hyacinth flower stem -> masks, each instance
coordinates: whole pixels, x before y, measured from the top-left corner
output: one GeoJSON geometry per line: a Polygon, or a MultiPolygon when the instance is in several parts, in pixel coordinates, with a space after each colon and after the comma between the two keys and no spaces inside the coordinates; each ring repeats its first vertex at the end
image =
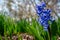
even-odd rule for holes
{"type": "Polygon", "coordinates": [[[51,31],[49,26],[46,31],[45,29],[44,31],[44,35],[46,36],[44,36],[45,40],[51,40],[51,31]]]}
{"type": "Polygon", "coordinates": [[[48,27],[48,31],[50,38],[50,40],[51,40],[51,32],[50,27],[48,27]]]}
{"type": "Polygon", "coordinates": [[[45,31],[44,36],[44,40],[50,40],[50,37],[48,31],[45,31]]]}

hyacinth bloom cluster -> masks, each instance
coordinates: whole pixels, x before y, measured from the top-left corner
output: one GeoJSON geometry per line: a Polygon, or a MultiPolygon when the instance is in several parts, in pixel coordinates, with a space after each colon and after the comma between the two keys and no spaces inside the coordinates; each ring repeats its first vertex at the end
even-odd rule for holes
{"type": "Polygon", "coordinates": [[[43,27],[45,31],[48,31],[49,24],[48,21],[52,21],[50,22],[54,21],[52,19],[51,13],[51,9],[46,8],[46,3],[45,2],[41,2],[41,3],[36,5],[36,11],[38,16],[39,16],[38,20],[39,22],[43,27]]]}

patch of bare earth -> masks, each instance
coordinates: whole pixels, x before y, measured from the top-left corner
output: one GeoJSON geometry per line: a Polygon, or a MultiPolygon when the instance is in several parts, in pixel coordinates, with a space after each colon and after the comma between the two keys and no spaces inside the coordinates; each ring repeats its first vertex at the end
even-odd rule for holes
{"type": "MultiPolygon", "coordinates": [[[[22,33],[19,35],[22,39],[23,40],[34,40],[34,37],[26,33],[22,33]]],[[[19,36],[18,38],[18,35],[12,35],[11,39],[8,35],[7,38],[9,40],[18,40],[19,36]]],[[[5,40],[5,37],[2,37],[2,40],[5,40]]]]}

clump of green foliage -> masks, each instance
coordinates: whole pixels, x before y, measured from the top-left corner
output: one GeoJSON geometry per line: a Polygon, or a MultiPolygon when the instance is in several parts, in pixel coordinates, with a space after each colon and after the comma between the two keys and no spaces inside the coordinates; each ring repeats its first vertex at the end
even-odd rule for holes
{"type": "MultiPolygon", "coordinates": [[[[13,34],[18,34],[18,33],[27,33],[31,35],[35,38],[35,40],[50,40],[49,33],[44,31],[43,27],[35,19],[32,19],[32,21],[31,22],[30,21],[26,21],[26,19],[22,19],[18,21],[15,21],[11,18],[9,16],[5,16],[5,15],[0,14],[0,34],[1,36],[7,36],[7,35],[9,36],[12,37],[13,34]],[[30,24],[30,23],[32,23],[30,24]],[[47,38],[47,39],[46,39],[47,38]]],[[[51,33],[52,36],[51,37],[52,40],[57,40],[57,36],[60,36],[60,19],[59,18],[57,22],[55,21],[50,25],[51,33]]]]}

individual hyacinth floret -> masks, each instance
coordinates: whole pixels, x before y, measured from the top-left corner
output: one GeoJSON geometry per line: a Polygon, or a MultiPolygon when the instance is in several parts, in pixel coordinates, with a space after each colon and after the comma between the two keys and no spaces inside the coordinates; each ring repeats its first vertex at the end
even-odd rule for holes
{"type": "Polygon", "coordinates": [[[52,21],[50,22],[54,21],[52,19],[51,13],[51,9],[46,8],[46,3],[45,2],[41,2],[41,3],[36,5],[36,11],[38,16],[39,16],[38,20],[39,22],[43,27],[45,31],[48,31],[49,24],[48,21],[52,21]]]}

